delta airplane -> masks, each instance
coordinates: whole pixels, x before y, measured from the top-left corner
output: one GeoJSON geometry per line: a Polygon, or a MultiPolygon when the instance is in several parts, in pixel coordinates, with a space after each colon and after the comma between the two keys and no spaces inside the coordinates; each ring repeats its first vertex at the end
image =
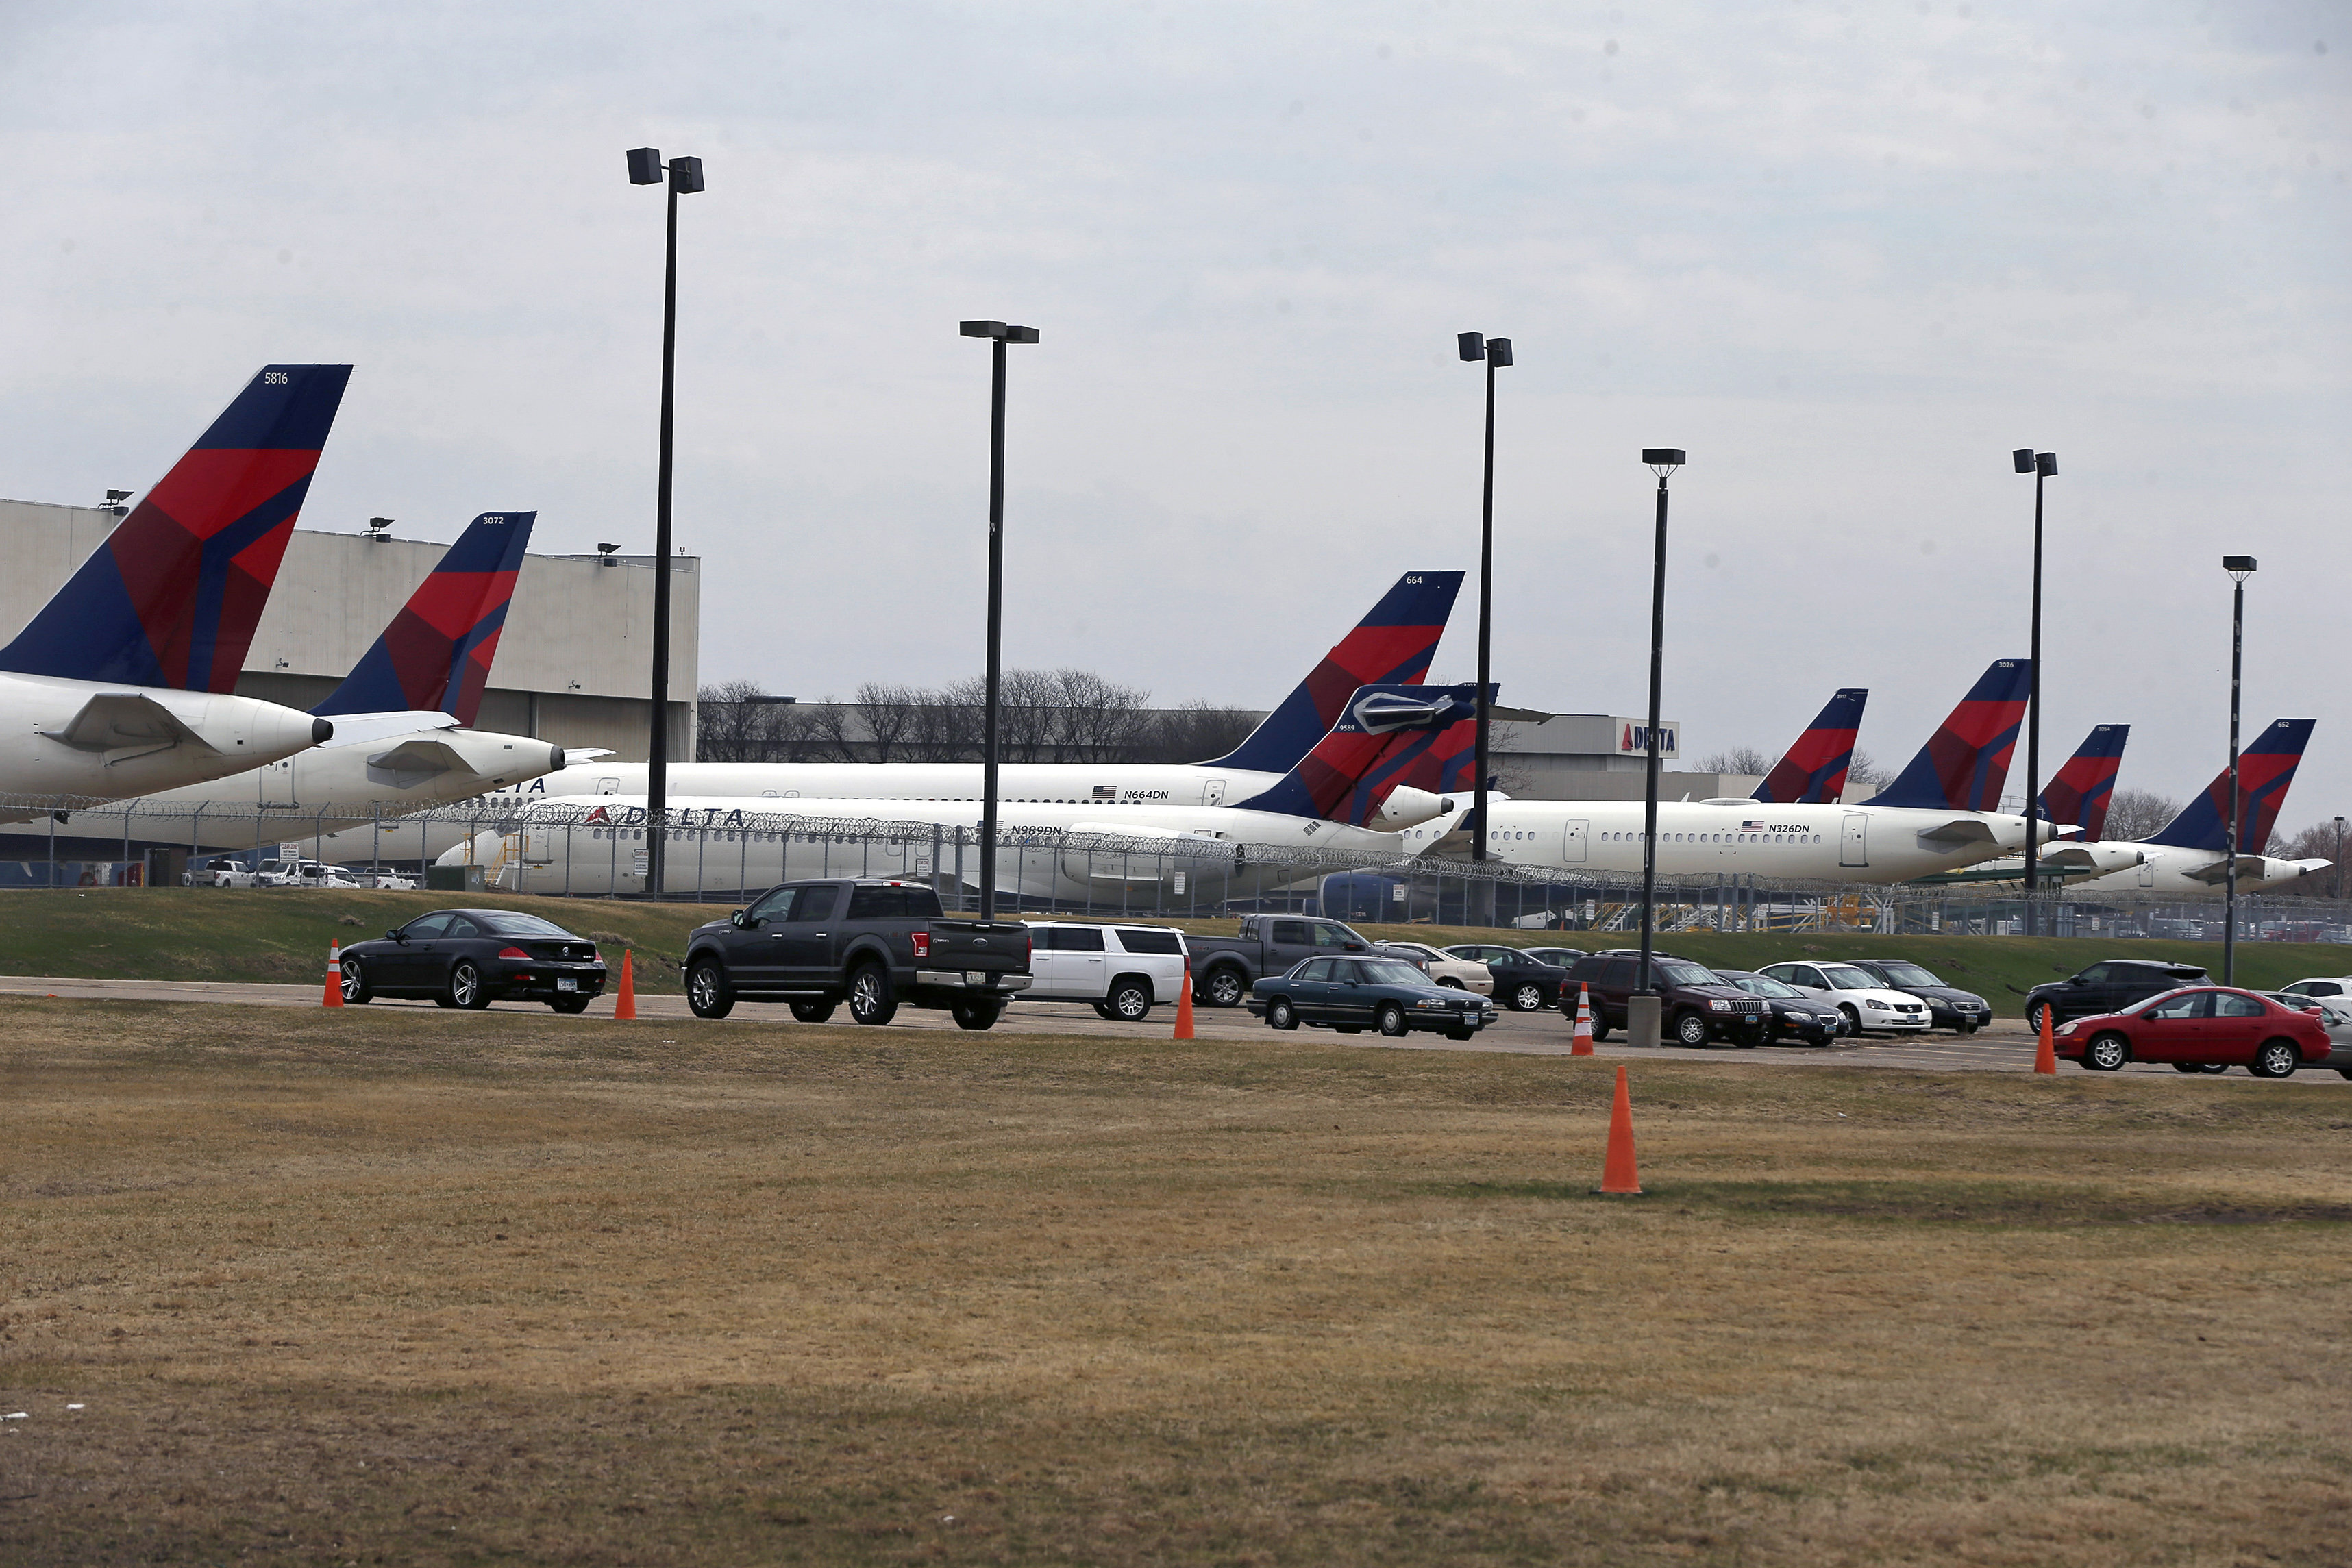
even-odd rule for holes
{"type": "Polygon", "coordinates": [[[106,801],[249,771],[331,738],[333,721],[231,693],[351,372],[342,365],[268,365],[262,370],[0,655],[0,821],[25,821],[59,808],[106,801]]]}
{"type": "MultiPolygon", "coordinates": [[[[1187,764],[1001,764],[998,798],[1004,804],[1062,804],[1093,808],[1189,805],[1213,807],[1262,795],[1298,764],[1338,721],[1349,695],[1367,685],[1413,685],[1424,680],[1464,575],[1457,571],[1407,572],[1234,751],[1211,761],[1187,764]]],[[[690,762],[667,767],[667,790],[673,796],[978,802],[982,788],[979,763],[751,763],[690,762]]],[[[1377,827],[1393,829],[1430,819],[1445,808],[1435,795],[1401,787],[1385,798],[1377,827]]],[[[647,791],[647,764],[604,761],[593,768],[593,792],[635,797],[647,791]]]]}
{"type": "MultiPolygon", "coordinates": [[[[2059,858],[2075,851],[2120,861],[2123,867],[2069,882],[2070,892],[2153,891],[2192,896],[2219,894],[2226,883],[2231,861],[2225,827],[2229,814],[2230,780],[2226,768],[2169,823],[2144,841],[2060,844],[2042,855],[2043,863],[2057,863],[2063,875],[2072,868],[2059,858]]],[[[2316,720],[2276,720],[2240,753],[2241,845],[2266,846],[2316,720]]],[[[2235,857],[2239,892],[2256,891],[2289,884],[2333,864],[2326,858],[2289,861],[2242,851],[2235,857]]],[[[2011,881],[2022,878],[2022,856],[1979,868],[2011,881]]],[[[2097,826],[2105,826],[2105,796],[2096,813],[2097,826]]]]}
{"type": "MultiPolygon", "coordinates": [[[[1376,829],[1388,793],[1435,747],[1465,754],[1475,736],[1475,686],[1369,685],[1351,694],[1327,736],[1268,789],[1234,806],[1131,804],[1107,814],[1088,801],[1003,801],[997,890],[1038,898],[1113,900],[1132,910],[1250,895],[1324,873],[1328,863],[1252,861],[1250,852],[1266,848],[1339,852],[1375,864],[1396,861],[1403,852],[1399,834],[1376,829]],[[1019,837],[1027,832],[1057,834],[1053,843],[1025,848],[1019,837]]],[[[672,800],[666,873],[668,894],[702,889],[741,893],[797,877],[848,874],[922,877],[977,873],[978,804],[909,800],[686,797],[672,800]],[[966,841],[960,867],[950,859],[958,833],[966,841]]],[[[501,889],[593,894],[644,891],[646,811],[643,797],[584,795],[530,800],[498,826],[442,854],[439,863],[490,865],[501,889]]]]}
{"type": "MultiPolygon", "coordinates": [[[[1852,734],[1837,727],[1841,704],[1836,701],[1790,750],[1801,778],[1819,773],[1820,803],[1732,798],[1658,805],[1658,873],[1676,877],[1744,874],[1877,883],[1900,882],[1990,858],[2025,843],[2025,821],[1996,810],[2029,686],[2030,661],[1995,661],[1893,785],[1860,805],[1825,803],[1842,793],[1852,748],[1852,734]]],[[[1624,874],[1642,872],[1644,807],[1640,800],[1510,800],[1488,807],[1489,859],[1528,868],[1624,874]]],[[[1469,843],[1461,811],[1403,832],[1413,854],[1465,859],[1469,843]]],[[[2053,839],[2063,827],[2042,823],[2040,837],[2053,839]]]]}
{"type": "MultiPolygon", "coordinates": [[[[2138,845],[2100,842],[2111,802],[2115,780],[2129,731],[2128,725],[2099,725],[2042,790],[2038,810],[2042,821],[2080,824],[2075,831],[2046,847],[2036,857],[2038,875],[2062,883],[2107,874],[2138,865],[2147,858],[2138,845]]],[[[1918,880],[1936,884],[2022,882],[2023,858],[2021,853],[1918,880]]]]}
{"type": "MultiPolygon", "coordinates": [[[[341,855],[406,849],[414,839],[392,829],[377,841],[369,826],[318,837],[324,821],[400,815],[527,780],[565,767],[565,750],[542,740],[473,729],[536,513],[484,513],[467,528],[340,686],[311,711],[338,727],[332,740],[241,775],[137,798],[120,806],[155,814],[126,824],[131,845],[236,850],[299,839],[341,855]]],[[[100,817],[69,841],[60,834],[55,852],[63,859],[114,859],[127,841],[100,817]]],[[[46,853],[50,840],[0,833],[0,859],[46,853]]]]}

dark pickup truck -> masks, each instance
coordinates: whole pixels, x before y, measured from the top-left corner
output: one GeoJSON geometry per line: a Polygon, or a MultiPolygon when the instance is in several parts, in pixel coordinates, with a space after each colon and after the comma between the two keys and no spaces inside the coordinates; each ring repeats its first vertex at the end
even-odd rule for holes
{"type": "Polygon", "coordinates": [[[1020,923],[947,919],[935,891],[924,883],[874,879],[793,882],[770,890],[746,908],[692,931],[684,967],[688,1006],[698,1018],[723,1019],[739,1000],[785,1001],[802,1022],[824,1022],[845,999],[858,1024],[886,1025],[902,1004],[950,1010],[961,1029],[989,1030],[1012,998],[1031,983],[1029,930],[1020,923]]]}
{"type": "Polygon", "coordinates": [[[1241,1006],[1258,978],[1285,974],[1295,965],[1307,957],[1344,954],[1381,954],[1381,946],[1339,921],[1301,916],[1256,915],[1243,916],[1236,937],[1190,936],[1186,940],[1197,1001],[1222,1009],[1241,1006]]]}

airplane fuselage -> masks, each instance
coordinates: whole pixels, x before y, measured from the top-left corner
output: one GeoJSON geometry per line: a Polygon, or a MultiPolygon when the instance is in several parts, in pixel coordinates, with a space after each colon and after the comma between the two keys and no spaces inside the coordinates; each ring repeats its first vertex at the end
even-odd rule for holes
{"type": "MultiPolygon", "coordinates": [[[[109,801],[240,774],[311,747],[331,726],[298,710],[243,696],[0,672],[0,797],[68,798],[109,801]]],[[[33,812],[6,811],[8,820],[26,821],[33,812]]]]}

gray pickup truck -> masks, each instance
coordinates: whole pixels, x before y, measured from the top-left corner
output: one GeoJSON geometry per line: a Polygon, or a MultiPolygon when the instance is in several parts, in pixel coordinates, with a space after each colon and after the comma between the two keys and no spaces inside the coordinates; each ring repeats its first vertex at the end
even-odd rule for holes
{"type": "Polygon", "coordinates": [[[1031,985],[1029,928],[1019,923],[948,919],[933,889],[924,883],[871,878],[789,883],[772,889],[747,907],[691,932],[684,967],[688,1007],[700,1019],[724,1018],[739,999],[786,1003],[801,1022],[824,1022],[845,999],[856,1023],[887,1024],[900,1005],[949,1010],[964,1030],[988,1030],[1015,994],[1031,985]]]}
{"type": "Polygon", "coordinates": [[[1285,974],[1301,959],[1324,955],[1382,953],[1381,946],[1339,921],[1304,916],[1254,915],[1242,917],[1237,936],[1190,936],[1186,941],[1198,1002],[1224,1009],[1241,1006],[1258,978],[1285,974]]]}

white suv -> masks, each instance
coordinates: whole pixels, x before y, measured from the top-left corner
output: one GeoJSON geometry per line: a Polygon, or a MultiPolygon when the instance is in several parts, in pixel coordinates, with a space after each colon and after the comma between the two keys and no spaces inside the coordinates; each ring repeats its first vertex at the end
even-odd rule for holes
{"type": "Polygon", "coordinates": [[[1157,1000],[1175,998],[1183,986],[1187,959],[1183,932],[1176,928],[1108,924],[1035,921],[1027,923],[1033,939],[1029,964],[1034,983],[1022,993],[1021,1002],[1087,1002],[1107,1019],[1133,1022],[1147,1019],[1157,1000]]]}
{"type": "Polygon", "coordinates": [[[1917,996],[1888,988],[1862,969],[1838,963],[1793,962],[1768,965],[1758,972],[1801,990],[1816,999],[1836,1005],[1843,1018],[1843,1033],[1853,1036],[1867,1032],[1925,1033],[1932,1017],[1928,1006],[1917,996]]]}

